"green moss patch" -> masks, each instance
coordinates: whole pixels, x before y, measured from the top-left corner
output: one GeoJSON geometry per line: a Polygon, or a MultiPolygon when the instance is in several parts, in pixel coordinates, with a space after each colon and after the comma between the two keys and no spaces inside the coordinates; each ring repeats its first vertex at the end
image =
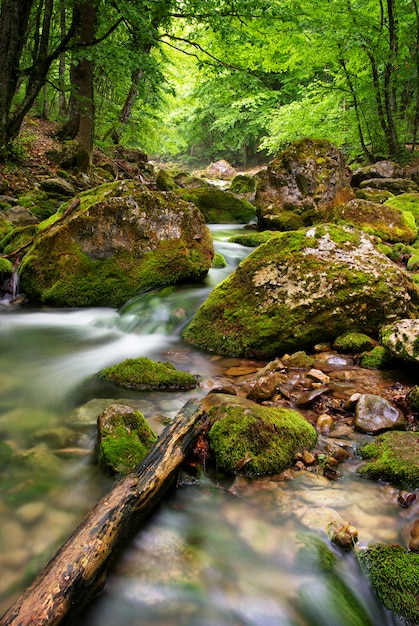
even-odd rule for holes
{"type": "Polygon", "coordinates": [[[364,352],[361,357],[360,363],[361,367],[368,369],[383,369],[389,366],[392,360],[392,355],[385,347],[381,346],[377,346],[368,352],[364,352]]]}
{"type": "Polygon", "coordinates": [[[410,489],[419,487],[419,438],[417,433],[411,432],[390,431],[379,436],[372,442],[362,447],[359,451],[363,459],[368,461],[358,469],[359,475],[374,479],[386,481],[403,488],[410,489]]]}
{"type": "Polygon", "coordinates": [[[131,358],[111,367],[103,369],[98,375],[118,386],[130,389],[146,390],[150,389],[157,390],[192,389],[197,385],[197,381],[196,377],[189,373],[182,371],[176,369],[173,364],[166,362],[156,362],[144,357],[140,357],[135,359],[131,358]]]}
{"type": "Polygon", "coordinates": [[[209,434],[210,445],[219,469],[231,473],[242,471],[248,475],[279,473],[292,464],[295,454],[299,451],[313,447],[318,437],[315,430],[298,411],[277,408],[263,407],[247,400],[229,400],[225,403],[221,402],[210,409],[209,416],[212,424],[209,434]]]}
{"type": "Polygon", "coordinates": [[[373,345],[371,338],[363,333],[355,332],[349,332],[335,339],[333,344],[333,348],[339,351],[350,352],[360,352],[372,349],[373,345]]]}
{"type": "Polygon", "coordinates": [[[385,607],[406,620],[407,625],[414,626],[419,623],[419,554],[410,552],[404,547],[396,545],[375,544],[358,553],[358,559],[368,575],[372,585],[385,607]]]}
{"type": "Polygon", "coordinates": [[[272,231],[264,231],[260,232],[250,232],[241,234],[234,236],[229,239],[230,242],[235,243],[242,245],[246,247],[257,247],[263,243],[267,242],[273,237],[278,236],[278,232],[272,231]]]}

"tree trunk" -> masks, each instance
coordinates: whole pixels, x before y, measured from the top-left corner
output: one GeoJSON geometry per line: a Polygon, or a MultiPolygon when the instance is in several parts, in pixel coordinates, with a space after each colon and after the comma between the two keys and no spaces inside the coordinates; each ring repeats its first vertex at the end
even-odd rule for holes
{"type": "Polygon", "coordinates": [[[9,134],[9,114],[13,98],[15,94],[19,78],[19,69],[20,59],[25,39],[25,33],[27,28],[30,12],[33,4],[33,0],[3,0],[1,5],[0,22],[0,149],[5,147],[10,139],[9,134]]]}
{"type": "MultiPolygon", "coordinates": [[[[60,54],[59,61],[59,115],[64,117],[67,112],[67,107],[65,93],[65,87],[66,61],[65,54],[64,52],[60,54]]],[[[60,32],[61,40],[65,39],[66,29],[66,17],[65,0],[60,0],[60,32]]]]}
{"type": "Polygon", "coordinates": [[[119,481],[111,491],[100,500],[49,563],[0,620],[0,626],[54,626],[65,622],[75,624],[74,619],[104,585],[108,568],[117,551],[127,540],[148,515],[167,489],[175,480],[177,473],[200,433],[208,425],[204,401],[190,400],[178,414],[176,418],[163,432],[148,456],[132,473],[119,481]]]}
{"type": "MultiPolygon", "coordinates": [[[[80,109],[78,139],[80,146],[88,153],[90,163],[92,158],[94,138],[94,110],[93,77],[93,60],[84,56],[80,63],[79,75],[80,83],[80,109]]],[[[84,0],[79,7],[81,14],[81,24],[80,37],[82,45],[92,44],[94,38],[95,20],[96,13],[94,0],[84,0]]]]}

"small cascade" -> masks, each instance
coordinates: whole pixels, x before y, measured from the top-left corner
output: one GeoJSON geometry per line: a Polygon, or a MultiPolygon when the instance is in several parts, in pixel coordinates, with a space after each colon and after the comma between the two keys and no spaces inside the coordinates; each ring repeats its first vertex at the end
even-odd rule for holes
{"type": "Polygon", "coordinates": [[[19,278],[19,271],[20,259],[18,258],[14,261],[13,268],[13,273],[11,277],[6,279],[3,283],[0,289],[0,304],[5,304],[16,303],[17,298],[19,294],[20,283],[19,278]]]}

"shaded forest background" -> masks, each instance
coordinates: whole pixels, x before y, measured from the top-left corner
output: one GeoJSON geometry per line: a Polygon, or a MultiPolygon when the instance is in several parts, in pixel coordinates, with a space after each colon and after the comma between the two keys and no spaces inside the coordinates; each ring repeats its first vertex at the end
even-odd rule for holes
{"type": "Polygon", "coordinates": [[[138,148],[161,160],[178,160],[188,166],[225,158],[242,167],[275,154],[291,141],[307,136],[330,139],[342,149],[353,163],[387,157],[406,162],[417,146],[419,121],[419,9],[417,0],[117,0],[2,0],[0,18],[0,156],[5,160],[23,153],[29,135],[21,136],[22,121],[29,114],[56,122],[57,136],[61,141],[77,141],[90,159],[95,146],[103,150],[118,143],[138,148]]]}

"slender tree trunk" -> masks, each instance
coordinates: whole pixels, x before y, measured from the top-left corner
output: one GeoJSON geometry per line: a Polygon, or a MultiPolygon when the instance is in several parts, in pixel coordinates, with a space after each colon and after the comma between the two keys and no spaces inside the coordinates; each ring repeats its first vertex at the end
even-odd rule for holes
{"type": "MultiPolygon", "coordinates": [[[[59,115],[64,117],[67,112],[67,106],[65,94],[66,70],[66,61],[65,54],[64,52],[60,54],[59,61],[59,115]]],[[[59,11],[60,9],[60,35],[62,41],[65,37],[66,31],[66,19],[65,0],[60,0],[59,11]]]]}
{"type": "Polygon", "coordinates": [[[352,79],[350,75],[344,58],[340,58],[338,62],[341,66],[344,72],[347,84],[352,97],[356,117],[357,121],[357,125],[358,133],[361,145],[364,153],[367,157],[369,161],[373,162],[373,156],[371,152],[368,148],[365,142],[364,135],[362,128],[361,119],[360,109],[357,94],[352,79]]]}

